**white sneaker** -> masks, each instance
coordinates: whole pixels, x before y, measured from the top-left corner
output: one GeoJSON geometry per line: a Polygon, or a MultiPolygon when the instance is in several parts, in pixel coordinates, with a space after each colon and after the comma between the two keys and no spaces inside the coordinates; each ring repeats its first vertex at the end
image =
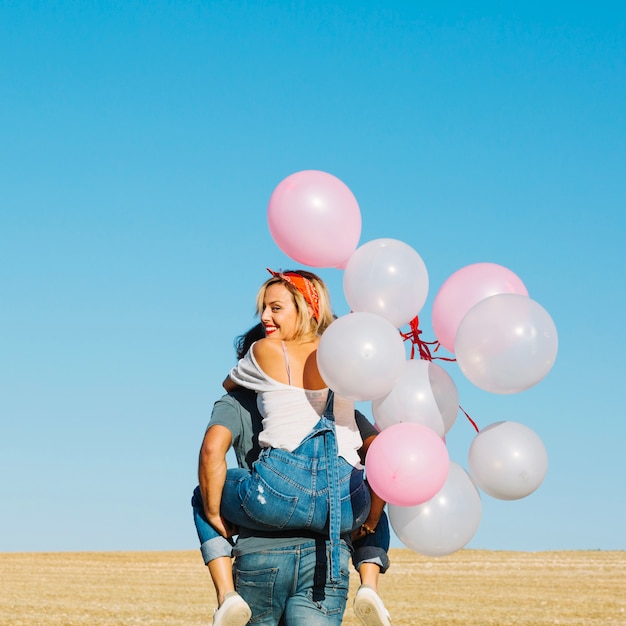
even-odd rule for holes
{"type": "Polygon", "coordinates": [[[249,606],[241,596],[235,592],[229,592],[225,597],[224,601],[220,607],[214,611],[213,626],[245,626],[251,618],[251,610],[249,606]]]}
{"type": "Polygon", "coordinates": [[[358,590],[354,601],[353,608],[356,615],[360,621],[364,626],[391,626],[390,621],[390,616],[378,594],[370,587],[366,585],[361,585],[358,590]]]}

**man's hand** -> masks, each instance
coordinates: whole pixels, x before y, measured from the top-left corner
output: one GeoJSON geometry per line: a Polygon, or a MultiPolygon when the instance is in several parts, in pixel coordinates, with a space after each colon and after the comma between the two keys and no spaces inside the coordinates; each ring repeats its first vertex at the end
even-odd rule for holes
{"type": "Polygon", "coordinates": [[[236,526],[232,524],[222,517],[218,515],[219,516],[213,516],[207,517],[207,520],[216,531],[221,535],[227,539],[239,533],[236,526]]]}

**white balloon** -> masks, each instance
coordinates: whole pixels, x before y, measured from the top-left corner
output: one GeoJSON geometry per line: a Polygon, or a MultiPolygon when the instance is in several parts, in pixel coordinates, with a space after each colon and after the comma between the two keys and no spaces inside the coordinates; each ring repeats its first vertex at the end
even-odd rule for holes
{"type": "Polygon", "coordinates": [[[317,352],[317,360],[319,371],[326,384],[338,394],[355,401],[365,401],[372,400],[389,392],[400,376],[406,357],[403,340],[397,328],[381,316],[365,312],[355,312],[343,316],[333,321],[323,334],[320,340],[317,352]]]}
{"type": "Polygon", "coordinates": [[[492,424],[478,432],[470,447],[468,461],[471,476],[478,487],[492,497],[504,500],[513,500],[523,498],[535,491],[543,481],[547,472],[548,464],[547,452],[543,443],[536,433],[528,427],[516,422],[505,421],[492,424]]]}
{"type": "Polygon", "coordinates": [[[558,347],[558,336],[553,320],[542,306],[527,296],[516,294],[499,294],[487,298],[474,305],[461,320],[455,337],[455,351],[458,365],[465,376],[478,387],[492,393],[508,394],[520,392],[533,386],[543,379],[554,365],[558,347]]]}
{"type": "Polygon", "coordinates": [[[419,423],[429,427],[442,437],[449,431],[455,421],[458,409],[458,392],[452,379],[445,370],[438,365],[427,360],[411,359],[406,361],[399,379],[388,394],[372,401],[372,411],[377,425],[381,430],[396,423],[407,422],[419,423]]]}
{"type": "Polygon", "coordinates": [[[374,313],[386,318],[397,328],[409,323],[421,310],[427,297],[429,284],[426,267],[420,255],[409,245],[396,239],[383,238],[371,241],[358,248],[349,258],[344,271],[343,286],[346,299],[352,310],[374,313]]]}
{"type": "Polygon", "coordinates": [[[426,556],[444,556],[459,550],[468,543],[477,531],[482,515],[482,505],[479,493],[468,474],[460,465],[451,461],[446,481],[440,491],[429,501],[413,507],[402,507],[388,504],[390,522],[394,531],[400,540],[409,548],[426,556]]]}

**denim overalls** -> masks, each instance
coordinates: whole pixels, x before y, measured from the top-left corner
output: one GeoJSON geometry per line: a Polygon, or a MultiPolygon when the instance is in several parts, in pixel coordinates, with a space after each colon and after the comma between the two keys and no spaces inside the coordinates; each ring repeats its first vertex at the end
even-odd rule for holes
{"type": "Polygon", "coordinates": [[[228,470],[221,503],[221,514],[233,524],[257,530],[291,530],[302,529],[328,535],[330,539],[331,553],[330,561],[331,581],[339,581],[339,549],[340,535],[354,530],[366,520],[370,507],[370,492],[364,481],[364,473],[338,456],[333,409],[334,395],[330,390],[326,407],[319,421],[293,452],[272,448],[263,449],[251,472],[240,468],[228,470]]]}

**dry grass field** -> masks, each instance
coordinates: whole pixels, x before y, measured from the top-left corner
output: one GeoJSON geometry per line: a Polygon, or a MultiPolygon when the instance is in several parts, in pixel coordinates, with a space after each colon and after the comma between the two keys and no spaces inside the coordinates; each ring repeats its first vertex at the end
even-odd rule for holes
{"type": "MultiPolygon", "coordinates": [[[[381,579],[381,593],[392,614],[392,626],[425,625],[575,625],[626,625],[626,552],[583,551],[530,553],[463,550],[447,557],[427,558],[406,549],[391,550],[392,567],[381,579]]],[[[86,625],[95,626],[130,624],[151,625],[209,625],[214,604],[214,593],[198,551],[178,552],[20,553],[0,553],[0,626],[86,625]]],[[[351,595],[343,622],[344,626],[359,626],[350,606],[359,580],[353,570],[351,580],[351,595]]]]}

